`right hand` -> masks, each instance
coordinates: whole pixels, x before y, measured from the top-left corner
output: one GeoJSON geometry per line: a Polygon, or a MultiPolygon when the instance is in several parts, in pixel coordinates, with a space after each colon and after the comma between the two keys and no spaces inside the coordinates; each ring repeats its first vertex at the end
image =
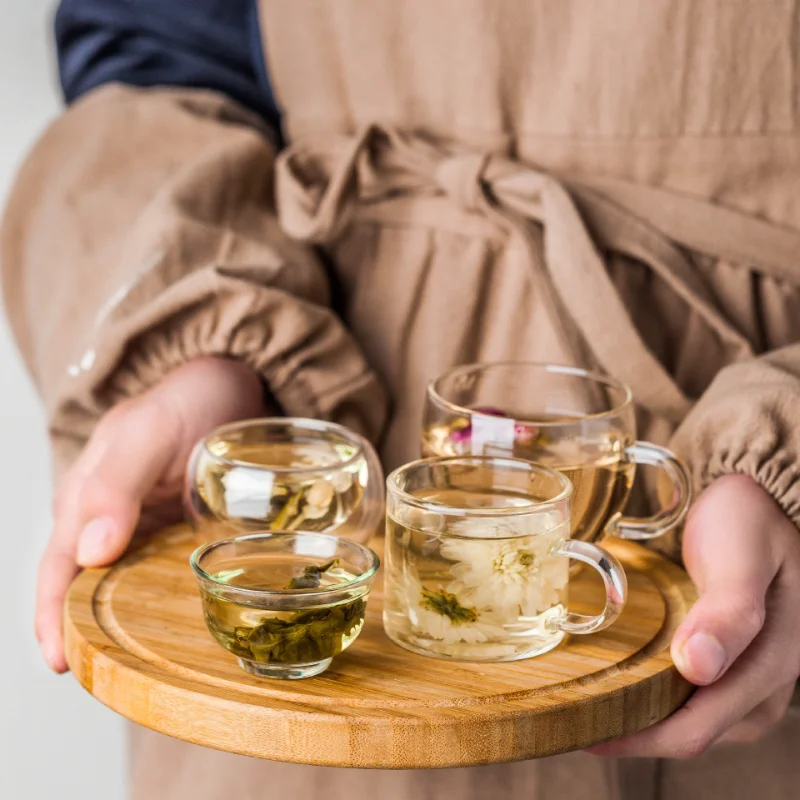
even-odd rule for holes
{"type": "Polygon", "coordinates": [[[123,554],[136,530],[180,519],[180,499],[186,462],[195,442],[221,424],[265,414],[263,388],[257,375],[243,363],[209,356],[193,361],[171,371],[160,383],[142,395],[118,404],[101,419],[81,454],[60,481],[55,496],[53,533],[39,566],[35,627],[45,661],[58,673],[68,670],[63,647],[62,620],[63,604],[69,585],[81,568],[109,565],[123,554]]]}

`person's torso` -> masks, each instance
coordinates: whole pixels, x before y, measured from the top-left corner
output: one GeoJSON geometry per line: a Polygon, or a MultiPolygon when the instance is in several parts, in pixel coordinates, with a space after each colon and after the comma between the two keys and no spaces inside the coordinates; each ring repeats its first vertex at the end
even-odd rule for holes
{"type": "MultiPolygon", "coordinates": [[[[447,154],[493,154],[522,172],[523,190],[535,195],[541,176],[570,191],[567,182],[617,179],[734,209],[800,230],[800,144],[797,95],[800,70],[789,33],[800,28],[790,3],[698,0],[529,2],[525,0],[443,0],[382,3],[261,0],[261,22],[270,74],[282,112],[289,148],[277,204],[290,232],[316,240],[328,249],[346,294],[345,318],[391,389],[395,411],[383,452],[390,466],[416,456],[425,382],[456,363],[505,359],[575,362],[604,369],[631,383],[643,406],[644,434],[663,440],[724,364],[800,337],[799,293],[778,275],[716,248],[730,222],[699,221],[699,236],[708,228],[710,245],[694,252],[682,243],[653,267],[653,246],[631,220],[612,223],[610,232],[591,228],[606,211],[588,212],[573,193],[580,215],[564,227],[561,212],[547,212],[516,225],[506,225],[470,205],[469,191],[496,191],[478,165],[459,164],[449,179],[424,149],[428,141],[447,154]],[[419,135],[398,158],[382,133],[366,138],[347,171],[347,144],[373,123],[402,136],[419,135]],[[586,234],[599,246],[602,265],[584,278],[569,247],[586,234]],[[627,313],[603,290],[601,270],[609,275],[627,313]],[[548,238],[564,251],[560,264],[549,263],[548,238]],[[654,380],[650,353],[668,374],[654,380]],[[376,148],[390,151],[382,173],[376,148]],[[604,339],[620,340],[597,355],[604,339]],[[669,263],[683,257],[683,272],[669,263]]],[[[677,215],[692,223],[692,209],[677,215]]]]}

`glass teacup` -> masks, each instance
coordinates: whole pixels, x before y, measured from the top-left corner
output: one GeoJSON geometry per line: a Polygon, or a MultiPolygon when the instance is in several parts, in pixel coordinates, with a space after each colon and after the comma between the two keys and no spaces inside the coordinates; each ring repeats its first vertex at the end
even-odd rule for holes
{"type": "Polygon", "coordinates": [[[572,538],[594,542],[608,534],[630,539],[648,539],[662,535],[683,521],[691,498],[689,475],[682,464],[670,451],[650,443],[636,441],[636,423],[632,396],[628,387],[609,377],[572,367],[520,362],[458,366],[428,384],[422,438],[422,456],[492,455],[522,458],[542,463],[565,474],[573,484],[572,513],[572,538]],[[659,468],[670,485],[667,506],[651,517],[639,518],[622,515],[633,481],[636,465],[651,465],[659,468]]]}
{"type": "Polygon", "coordinates": [[[596,545],[570,539],[570,483],[561,473],[525,460],[493,457],[426,458],[395,470],[387,479],[387,519],[384,626],[389,637],[401,646],[421,654],[459,660],[495,662],[516,660],[543,654],[559,644],[566,633],[589,633],[609,626],[624,607],[627,591],[626,575],[616,557],[596,545]],[[570,558],[592,565],[600,574],[606,586],[606,607],[600,615],[588,617],[567,612],[570,558]]]}
{"type": "Polygon", "coordinates": [[[328,532],[365,542],[375,533],[383,518],[383,472],[377,455],[367,440],[343,426],[319,420],[290,418],[263,418],[243,421],[223,426],[198,443],[189,459],[184,496],[186,513],[201,540],[212,541],[226,535],[231,527],[243,531],[270,530],[328,532]]]}
{"type": "Polygon", "coordinates": [[[199,585],[207,627],[219,644],[234,654],[243,670],[260,677],[296,679],[314,676],[325,670],[335,656],[351,645],[362,629],[371,585],[379,564],[378,557],[369,549],[354,542],[326,534],[273,532],[227,539],[203,545],[193,553],[190,562],[199,585]]]}

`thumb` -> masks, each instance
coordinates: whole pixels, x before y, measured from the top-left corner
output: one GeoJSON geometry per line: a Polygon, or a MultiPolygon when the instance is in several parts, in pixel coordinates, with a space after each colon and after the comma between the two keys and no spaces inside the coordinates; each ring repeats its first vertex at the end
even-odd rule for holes
{"type": "Polygon", "coordinates": [[[700,591],[700,597],[674,636],[671,649],[673,659],[683,676],[697,685],[706,685],[720,678],[760,632],[764,624],[766,594],[778,570],[780,560],[770,551],[767,531],[778,522],[778,509],[772,500],[756,483],[746,476],[736,475],[719,479],[701,495],[687,522],[684,537],[684,560],[689,573],[700,591]]]}

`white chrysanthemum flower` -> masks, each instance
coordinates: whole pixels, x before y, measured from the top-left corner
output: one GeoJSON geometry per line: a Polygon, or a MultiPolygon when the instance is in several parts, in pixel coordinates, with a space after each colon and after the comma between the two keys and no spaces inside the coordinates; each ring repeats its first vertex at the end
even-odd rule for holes
{"type": "Polygon", "coordinates": [[[480,608],[489,608],[504,618],[511,616],[534,616],[560,603],[569,578],[568,565],[565,559],[552,555],[549,551],[556,538],[552,536],[537,536],[521,540],[517,539],[493,540],[446,539],[442,542],[441,554],[455,563],[449,570],[456,580],[446,588],[464,603],[480,608]]]}
{"type": "Polygon", "coordinates": [[[413,625],[425,635],[448,644],[463,643],[474,644],[483,643],[500,638],[505,634],[501,626],[477,619],[473,622],[463,622],[456,624],[447,616],[420,606],[417,604],[409,608],[409,616],[413,625]]]}
{"type": "Polygon", "coordinates": [[[470,644],[477,644],[504,638],[505,633],[500,621],[491,613],[479,612],[474,608],[462,606],[453,595],[443,591],[434,591],[426,590],[416,577],[407,573],[405,589],[407,593],[408,611],[410,621],[420,634],[447,644],[465,643],[470,644]]]}

